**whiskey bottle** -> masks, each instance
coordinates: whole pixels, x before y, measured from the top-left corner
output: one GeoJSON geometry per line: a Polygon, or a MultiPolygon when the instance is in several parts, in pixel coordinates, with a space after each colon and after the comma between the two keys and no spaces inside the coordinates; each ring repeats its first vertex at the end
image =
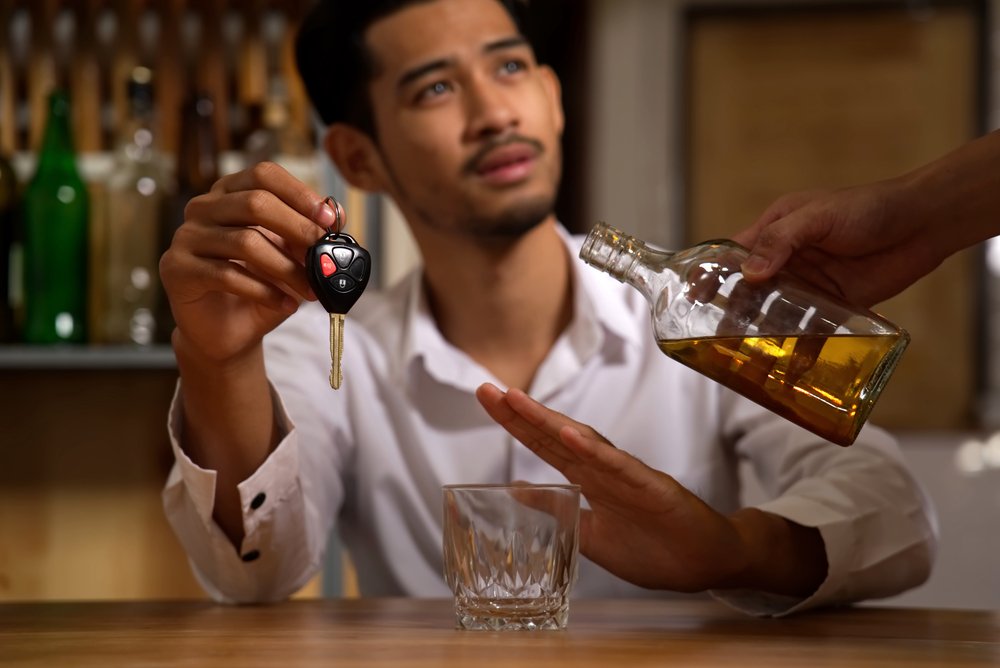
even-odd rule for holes
{"type": "Polygon", "coordinates": [[[151,71],[144,67],[135,67],[125,86],[129,103],[128,114],[117,142],[114,169],[107,183],[108,199],[106,210],[104,310],[100,341],[108,343],[149,345],[155,341],[157,325],[157,304],[159,297],[158,263],[160,252],[160,230],[170,187],[165,161],[155,142],[153,131],[153,84],[151,71]]]}
{"type": "Polygon", "coordinates": [[[23,338],[26,342],[43,344],[66,342],[81,343],[87,341],[87,266],[89,203],[88,192],[77,168],[71,129],[69,99],[65,92],[57,89],[50,94],[47,120],[38,157],[37,171],[25,189],[22,205],[24,233],[24,282],[26,310],[23,338]]]}
{"type": "Polygon", "coordinates": [[[315,149],[292,122],[289,104],[283,79],[274,77],[269,84],[269,89],[263,109],[260,127],[249,134],[243,147],[243,152],[247,167],[262,161],[272,161],[282,166],[298,179],[314,189],[318,189],[318,161],[315,149]]]}
{"type": "Polygon", "coordinates": [[[880,316],[815,290],[786,272],[765,283],[751,283],[743,279],[740,267],[748,251],[731,240],[708,241],[676,253],[658,249],[601,222],[587,236],[580,253],[581,259],[637,289],[651,305],[653,333],[663,353],[789,420],[841,446],[852,445],[909,341],[908,333],[880,316]]]}
{"type": "MultiPolygon", "coordinates": [[[[175,181],[176,188],[167,206],[167,212],[161,226],[160,244],[161,254],[169,247],[175,232],[184,221],[185,207],[191,198],[208,192],[219,177],[219,149],[216,141],[215,106],[212,96],[204,90],[188,96],[182,105],[180,127],[180,142],[176,156],[175,181]]],[[[161,290],[157,340],[165,343],[169,342],[174,323],[167,299],[161,290]]]]}

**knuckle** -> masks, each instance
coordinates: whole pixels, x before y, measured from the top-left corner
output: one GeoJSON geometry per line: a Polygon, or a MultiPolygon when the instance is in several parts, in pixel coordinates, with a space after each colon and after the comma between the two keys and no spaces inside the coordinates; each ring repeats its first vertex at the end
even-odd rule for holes
{"type": "Polygon", "coordinates": [[[263,238],[259,232],[252,228],[243,228],[234,235],[234,244],[246,254],[253,254],[255,250],[259,247],[263,238]]]}
{"type": "Polygon", "coordinates": [[[771,249],[781,245],[783,236],[778,227],[772,225],[765,228],[761,231],[756,244],[759,249],[771,249]]]}
{"type": "Polygon", "coordinates": [[[185,222],[176,229],[173,233],[168,248],[168,253],[172,248],[176,254],[176,248],[181,247],[190,247],[194,242],[196,235],[195,225],[191,222],[185,222]]]}
{"type": "Polygon", "coordinates": [[[212,278],[214,282],[228,290],[232,290],[237,286],[242,275],[237,265],[232,262],[220,262],[212,269],[212,278]]]}
{"type": "Polygon", "coordinates": [[[259,187],[265,186],[276,178],[282,169],[278,164],[270,161],[262,161],[250,167],[248,171],[252,181],[259,187]]]}
{"type": "Polygon", "coordinates": [[[247,191],[244,197],[244,205],[248,216],[253,219],[259,219],[264,217],[272,205],[273,195],[267,191],[262,189],[247,191]]]}
{"type": "Polygon", "coordinates": [[[200,217],[213,198],[213,196],[208,194],[203,194],[190,198],[185,205],[183,213],[183,217],[185,221],[200,217]]]}
{"type": "Polygon", "coordinates": [[[166,284],[172,275],[173,268],[176,263],[173,252],[168,248],[161,256],[158,263],[158,271],[161,278],[166,284]]]}

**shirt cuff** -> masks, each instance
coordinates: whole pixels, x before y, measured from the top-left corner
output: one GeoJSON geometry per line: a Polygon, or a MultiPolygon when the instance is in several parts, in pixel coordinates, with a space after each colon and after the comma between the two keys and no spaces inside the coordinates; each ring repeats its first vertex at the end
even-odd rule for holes
{"type": "MultiPolygon", "coordinates": [[[[299,460],[296,440],[291,438],[294,428],[280,397],[273,387],[270,388],[279,443],[254,473],[237,486],[240,495],[245,537],[244,544],[268,514],[267,508],[285,499],[296,489],[299,460]]],[[[217,472],[200,466],[191,459],[182,447],[180,436],[183,432],[183,403],[181,399],[182,385],[178,379],[168,414],[168,434],[176,463],[167,481],[167,488],[180,484],[186,489],[197,515],[206,527],[214,523],[213,516],[217,472]]],[[[249,549],[244,546],[239,552],[244,553],[249,549]]]]}

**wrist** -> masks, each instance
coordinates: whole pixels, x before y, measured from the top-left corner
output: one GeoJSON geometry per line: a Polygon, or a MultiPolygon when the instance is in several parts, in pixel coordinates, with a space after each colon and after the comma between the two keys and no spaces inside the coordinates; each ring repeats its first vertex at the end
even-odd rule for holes
{"type": "Polygon", "coordinates": [[[210,379],[215,383],[225,383],[228,379],[236,380],[248,374],[263,370],[263,347],[260,341],[239,352],[223,358],[207,354],[195,343],[186,337],[180,328],[175,328],[171,336],[171,343],[182,379],[196,376],[206,379],[210,379]]]}
{"type": "Polygon", "coordinates": [[[181,379],[181,399],[184,418],[182,436],[185,451],[203,467],[229,473],[236,470],[234,480],[242,480],[259,465],[277,442],[272,400],[264,364],[262,347],[259,343],[242,354],[221,360],[205,355],[176,329],[171,337],[181,379]]]}
{"type": "Polygon", "coordinates": [[[803,597],[812,594],[826,577],[827,563],[824,543],[817,529],[800,525],[773,514],[754,508],[744,508],[728,517],[739,537],[741,552],[737,569],[723,588],[744,589],[803,597]]]}
{"type": "MultiPolygon", "coordinates": [[[[980,141],[969,144],[929,164],[919,168],[899,178],[902,183],[901,209],[909,218],[909,222],[916,221],[928,245],[936,250],[942,259],[955,252],[985,240],[998,233],[995,213],[1000,203],[1000,178],[995,169],[994,148],[988,147],[980,141]]],[[[998,146],[997,137],[993,145],[998,146]]]]}

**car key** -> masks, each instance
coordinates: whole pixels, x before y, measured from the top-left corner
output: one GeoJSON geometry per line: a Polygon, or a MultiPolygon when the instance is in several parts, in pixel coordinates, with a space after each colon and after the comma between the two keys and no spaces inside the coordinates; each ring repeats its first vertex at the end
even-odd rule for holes
{"type": "Polygon", "coordinates": [[[345,316],[361,295],[368,283],[371,269],[371,255],[349,235],[342,232],[341,207],[331,196],[325,202],[334,209],[336,217],[335,225],[328,229],[328,233],[307,251],[306,266],[308,280],[319,301],[330,315],[330,347],[331,361],[330,382],[332,389],[339,389],[342,381],[341,361],[343,350],[343,332],[345,316]]]}

